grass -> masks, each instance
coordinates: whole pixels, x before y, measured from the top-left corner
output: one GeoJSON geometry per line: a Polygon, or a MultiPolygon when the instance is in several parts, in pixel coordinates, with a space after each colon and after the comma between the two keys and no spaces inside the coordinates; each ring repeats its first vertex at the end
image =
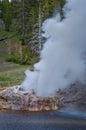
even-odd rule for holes
{"type": "MultiPolygon", "coordinates": [[[[32,65],[36,62],[37,62],[38,57],[36,56],[30,57],[30,64],[28,65],[21,65],[9,62],[5,62],[5,59],[7,55],[6,41],[2,41],[4,42],[0,42],[0,90],[4,89],[4,88],[12,86],[21,84],[25,77],[24,71],[27,69],[32,69],[32,65]]],[[[5,32],[4,27],[1,28],[0,26],[0,37],[2,38],[6,36],[9,38],[11,37],[11,40],[15,41],[17,39],[16,34],[11,33],[9,32],[5,32]],[[13,36],[15,37],[12,37],[13,36]]]]}
{"type": "Polygon", "coordinates": [[[2,69],[0,72],[0,89],[5,89],[3,88],[9,87],[14,85],[18,85],[21,84],[25,77],[24,71],[27,69],[33,68],[30,66],[16,65],[17,66],[13,66],[13,68],[11,67],[10,69],[10,67],[7,69],[2,69]]]}

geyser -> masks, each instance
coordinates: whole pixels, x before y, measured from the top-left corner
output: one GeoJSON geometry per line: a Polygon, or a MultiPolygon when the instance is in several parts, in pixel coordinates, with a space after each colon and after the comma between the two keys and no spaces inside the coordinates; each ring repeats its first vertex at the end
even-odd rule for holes
{"type": "Polygon", "coordinates": [[[34,70],[33,72],[28,70],[26,72],[26,78],[24,82],[22,83],[21,88],[22,89],[26,91],[26,90],[35,89],[38,95],[41,96],[47,96],[60,88],[63,88],[68,86],[71,84],[76,82],[77,81],[81,81],[79,82],[85,83],[86,79],[85,80],[86,63],[85,65],[86,59],[85,60],[86,48],[86,0],[68,0],[66,6],[64,7],[65,15],[65,19],[62,21],[56,19],[56,17],[51,18],[46,20],[43,25],[43,29],[45,33],[44,35],[47,39],[46,43],[45,43],[42,51],[41,54],[40,62],[34,65],[34,70]],[[65,11],[67,7],[71,10],[67,11],[69,12],[65,11]]]}

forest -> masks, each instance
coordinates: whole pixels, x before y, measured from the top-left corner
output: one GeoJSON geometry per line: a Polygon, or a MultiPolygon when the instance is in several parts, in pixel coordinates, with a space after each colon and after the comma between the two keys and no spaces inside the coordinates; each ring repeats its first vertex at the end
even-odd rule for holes
{"type": "MultiPolygon", "coordinates": [[[[5,44],[7,50],[5,50],[6,55],[5,59],[8,61],[10,61],[22,64],[32,64],[37,61],[39,56],[38,56],[41,50],[46,39],[42,37],[42,34],[43,32],[41,28],[42,27],[42,23],[48,18],[53,17],[57,12],[60,13],[61,19],[61,20],[64,18],[63,7],[66,1],[64,0],[10,0],[12,1],[6,0],[1,0],[0,3],[0,42],[1,40],[0,44],[5,44]],[[5,43],[2,43],[3,42],[5,43]],[[32,60],[33,59],[35,60],[32,60]]],[[[1,51],[3,47],[1,45],[1,51]]],[[[4,53],[4,50],[3,51],[4,53]]]]}
{"type": "Polygon", "coordinates": [[[0,0],[0,88],[11,86],[17,84],[21,84],[24,79],[25,76],[24,71],[27,69],[33,69],[33,65],[39,61],[40,57],[40,51],[41,51],[46,40],[43,36],[42,38],[42,33],[44,33],[42,29],[42,25],[45,20],[54,16],[58,13],[60,14],[61,21],[65,17],[64,15],[63,8],[65,4],[66,0],[10,0],[12,1],[6,0],[0,0]]]}

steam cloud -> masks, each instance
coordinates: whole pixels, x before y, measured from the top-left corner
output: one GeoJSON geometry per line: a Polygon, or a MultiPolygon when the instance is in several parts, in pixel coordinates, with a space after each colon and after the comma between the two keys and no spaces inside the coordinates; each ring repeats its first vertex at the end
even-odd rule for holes
{"type": "Polygon", "coordinates": [[[45,32],[44,36],[47,37],[47,40],[41,53],[41,58],[40,62],[34,65],[34,70],[33,72],[28,70],[24,73],[26,73],[26,78],[24,82],[22,83],[21,88],[24,90],[36,89],[38,95],[43,96],[47,96],[60,88],[62,88],[66,87],[75,82],[78,80],[84,83],[85,83],[86,77],[85,73],[86,69],[85,59],[86,49],[86,0],[68,0],[66,5],[64,9],[65,10],[67,8],[71,9],[69,11],[65,11],[67,17],[62,21],[58,20],[57,17],[56,17],[49,19],[46,20],[43,25],[43,29],[45,32]]]}

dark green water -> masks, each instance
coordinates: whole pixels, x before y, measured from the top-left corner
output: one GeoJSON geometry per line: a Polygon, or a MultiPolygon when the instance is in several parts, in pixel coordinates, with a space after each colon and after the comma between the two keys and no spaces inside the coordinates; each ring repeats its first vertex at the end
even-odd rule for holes
{"type": "Polygon", "coordinates": [[[86,113],[81,112],[81,113],[76,112],[74,113],[60,112],[56,111],[52,112],[45,112],[37,113],[39,112],[34,113],[20,112],[11,112],[8,111],[4,112],[0,112],[0,130],[86,130],[86,113]]]}

